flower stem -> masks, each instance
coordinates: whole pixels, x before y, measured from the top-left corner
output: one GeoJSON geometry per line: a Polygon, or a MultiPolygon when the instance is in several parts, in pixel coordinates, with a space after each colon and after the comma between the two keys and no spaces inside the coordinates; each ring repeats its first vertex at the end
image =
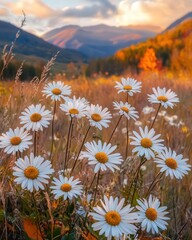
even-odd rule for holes
{"type": "Polygon", "coordinates": [[[50,155],[49,159],[52,160],[53,149],[54,143],[54,129],[55,115],[56,111],[57,103],[55,100],[54,103],[53,115],[52,122],[52,131],[51,132],[52,136],[51,140],[52,138],[51,147],[50,155]]]}
{"type": "Polygon", "coordinates": [[[131,202],[131,206],[133,203],[133,199],[134,201],[135,194],[137,187],[139,175],[141,166],[148,160],[144,159],[144,157],[141,157],[141,162],[137,169],[136,174],[131,184],[131,185],[130,189],[129,194],[134,183],[134,188],[132,197],[131,202]]]}
{"type": "Polygon", "coordinates": [[[129,147],[128,149],[129,143],[129,132],[128,127],[129,123],[128,125],[129,122],[127,118],[126,119],[126,148],[125,159],[127,159],[128,153],[129,147]]]}
{"type": "Polygon", "coordinates": [[[70,153],[72,140],[73,136],[72,137],[74,125],[74,120],[72,123],[70,134],[70,138],[68,150],[67,160],[66,169],[68,168],[68,165],[70,157],[70,153]]]}
{"type": "Polygon", "coordinates": [[[37,131],[34,131],[34,156],[38,155],[37,154],[37,131]]]}
{"type": "Polygon", "coordinates": [[[97,192],[99,183],[100,174],[101,170],[99,170],[97,177],[96,187],[94,195],[93,206],[95,205],[97,192]]]}
{"type": "Polygon", "coordinates": [[[160,103],[158,108],[154,119],[150,128],[151,130],[153,127],[155,122],[158,115],[159,111],[161,107],[161,103],[160,103]]]}
{"type": "Polygon", "coordinates": [[[159,172],[154,179],[150,185],[146,195],[145,198],[147,198],[156,185],[161,179],[161,176],[165,173],[159,172]]]}
{"type": "Polygon", "coordinates": [[[73,166],[71,171],[70,176],[72,174],[77,163],[77,161],[81,152],[81,151],[83,147],[88,134],[91,127],[92,126],[89,126],[83,140],[80,148],[76,158],[73,166]]]}
{"type": "MultiPolygon", "coordinates": [[[[127,117],[126,120],[126,146],[125,159],[127,159],[128,154],[128,150],[129,136],[129,129],[128,131],[129,123],[128,125],[129,122],[127,117]]],[[[126,98],[126,102],[128,103],[128,99],[129,95],[127,94],[126,98]]]]}
{"type": "Polygon", "coordinates": [[[40,237],[44,240],[44,237],[42,231],[41,232],[40,221],[39,214],[36,202],[36,200],[33,193],[31,193],[33,203],[35,208],[35,212],[37,220],[37,240],[39,239],[39,236],[38,229],[40,233],[40,237]]]}
{"type": "Polygon", "coordinates": [[[120,122],[122,117],[124,116],[122,115],[121,115],[117,123],[114,128],[110,137],[107,143],[111,143],[110,142],[113,136],[116,129],[120,122]]]}
{"type": "Polygon", "coordinates": [[[71,116],[70,123],[68,132],[67,141],[66,150],[65,154],[64,169],[65,171],[66,169],[67,162],[68,152],[69,145],[70,139],[71,131],[73,119],[71,116]]]}

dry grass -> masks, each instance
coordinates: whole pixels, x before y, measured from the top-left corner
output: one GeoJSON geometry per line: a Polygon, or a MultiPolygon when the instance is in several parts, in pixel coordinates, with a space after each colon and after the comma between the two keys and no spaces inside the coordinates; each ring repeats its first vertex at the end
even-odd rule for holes
{"type": "MultiPolygon", "coordinates": [[[[150,125],[155,113],[145,114],[142,111],[143,107],[150,106],[147,100],[147,94],[152,93],[152,88],[157,86],[170,88],[177,93],[181,102],[172,110],[166,111],[166,116],[158,116],[157,120],[154,127],[157,133],[161,133],[165,141],[165,145],[174,149],[185,157],[190,159],[190,164],[192,164],[192,125],[191,121],[192,111],[192,85],[190,81],[181,81],[154,76],[143,77],[138,75],[136,78],[143,82],[142,93],[129,98],[130,104],[134,106],[138,111],[140,116],[139,121],[142,126],[150,125]],[[177,117],[171,120],[174,114],[177,117]],[[173,121],[173,126],[168,121],[173,121]]],[[[191,239],[192,233],[192,174],[190,174],[180,181],[172,181],[168,178],[163,178],[152,192],[161,199],[163,205],[167,205],[170,213],[171,220],[169,224],[169,230],[165,234],[173,239],[191,239]],[[179,238],[175,235],[182,229],[186,222],[188,222],[179,238]]],[[[49,100],[42,96],[41,91],[43,83],[38,81],[38,89],[34,83],[23,83],[16,81],[14,82],[0,82],[0,132],[4,133],[10,128],[15,128],[19,125],[19,116],[24,109],[33,103],[40,103],[44,105],[49,109],[53,108],[49,100]]],[[[106,142],[119,117],[113,109],[112,101],[121,100],[125,101],[125,96],[117,94],[114,88],[115,82],[119,80],[116,76],[106,79],[89,80],[81,78],[77,80],[65,81],[65,84],[71,85],[74,96],[87,98],[92,103],[108,107],[113,114],[113,119],[110,128],[101,132],[93,128],[87,140],[96,139],[101,139],[106,142]]],[[[15,156],[6,155],[1,149],[0,169],[1,171],[0,180],[1,200],[0,207],[8,212],[17,225],[24,214],[28,214],[19,204],[20,198],[14,185],[12,175],[12,166],[15,160],[15,156]]],[[[101,183],[99,187],[101,197],[104,193],[124,196],[129,201],[128,191],[138,163],[137,159],[128,158],[123,164],[121,177],[111,173],[103,174],[101,183]],[[127,184],[125,184],[125,179],[127,179],[127,184]]],[[[55,139],[53,161],[54,168],[59,171],[63,161],[66,145],[66,138],[69,125],[69,120],[57,105],[56,121],[55,124],[55,139]]],[[[88,122],[85,120],[75,123],[72,139],[71,150],[71,161],[77,153],[87,126],[88,122]]],[[[143,178],[141,184],[142,187],[137,194],[144,193],[152,180],[157,173],[157,169],[154,162],[150,161],[146,163],[146,168],[142,172],[143,178]]],[[[51,144],[51,127],[38,135],[38,152],[48,158],[51,144]]],[[[126,135],[122,129],[126,127],[126,123],[124,119],[118,127],[111,142],[118,145],[118,151],[125,155],[126,135]]],[[[87,167],[87,163],[82,163],[75,172],[75,173],[82,181],[86,189],[89,185],[93,176],[93,172],[87,167]]],[[[138,128],[134,121],[130,121],[129,128],[130,133],[138,128]]],[[[9,225],[17,227],[7,219],[5,222],[7,232],[9,229],[9,225]]],[[[27,195],[22,190],[19,195],[27,199],[27,195]]],[[[129,147],[129,154],[131,154],[131,147],[129,147]]],[[[48,215],[51,215],[49,206],[48,215]]]]}

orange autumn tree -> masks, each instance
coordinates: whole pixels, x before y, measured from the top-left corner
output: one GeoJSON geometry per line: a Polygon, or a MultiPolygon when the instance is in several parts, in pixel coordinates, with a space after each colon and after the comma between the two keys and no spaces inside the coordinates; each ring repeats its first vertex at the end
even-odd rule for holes
{"type": "Polygon", "coordinates": [[[148,48],[145,53],[143,57],[141,58],[139,63],[138,66],[140,68],[144,70],[145,71],[154,71],[156,72],[160,70],[161,68],[161,61],[158,60],[156,56],[155,52],[153,48],[148,48]]]}

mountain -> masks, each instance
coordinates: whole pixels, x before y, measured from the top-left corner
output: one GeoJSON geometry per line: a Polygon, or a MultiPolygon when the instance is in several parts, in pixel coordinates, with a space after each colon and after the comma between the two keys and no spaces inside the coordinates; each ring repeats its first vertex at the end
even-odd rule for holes
{"type": "Polygon", "coordinates": [[[110,75],[116,74],[119,75],[125,72],[133,73],[139,73],[143,69],[147,70],[147,68],[159,71],[167,70],[173,74],[181,75],[192,74],[192,68],[191,64],[192,60],[192,18],[184,21],[167,31],[157,35],[156,37],[149,39],[145,41],[120,50],[116,52],[113,56],[107,58],[95,60],[90,61],[89,65],[87,69],[87,75],[107,74],[110,75]],[[145,63],[145,69],[143,66],[145,63]]]}
{"type": "Polygon", "coordinates": [[[182,17],[178,19],[168,26],[165,30],[166,31],[167,31],[175,27],[184,21],[190,19],[192,19],[192,12],[190,12],[188,13],[182,17]]]}
{"type": "MultiPolygon", "coordinates": [[[[23,30],[21,30],[21,33],[15,44],[14,53],[30,57],[32,56],[48,60],[49,59],[55,55],[58,51],[60,51],[59,55],[57,57],[57,61],[62,63],[77,62],[82,62],[86,61],[86,56],[81,53],[75,50],[65,49],[60,48],[34,35],[23,30]]],[[[0,28],[1,32],[0,37],[0,50],[2,50],[5,44],[6,44],[10,45],[15,38],[15,36],[19,28],[7,22],[1,21],[0,22],[0,28]]]]}
{"type": "Polygon", "coordinates": [[[55,29],[48,32],[42,36],[43,39],[51,43],[60,47],[65,48],[75,49],[85,54],[90,58],[94,58],[110,56],[120,49],[128,46],[145,40],[148,38],[156,35],[157,31],[161,32],[161,28],[150,26],[135,26],[120,27],[110,26],[103,24],[93,26],[81,27],[77,25],[70,25],[55,29]]]}

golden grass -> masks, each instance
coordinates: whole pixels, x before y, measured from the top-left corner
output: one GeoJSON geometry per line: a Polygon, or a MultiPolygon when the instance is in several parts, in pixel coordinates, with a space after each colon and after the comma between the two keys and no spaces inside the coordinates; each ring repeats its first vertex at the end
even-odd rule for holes
{"type": "MultiPolygon", "coordinates": [[[[186,157],[190,159],[190,164],[192,164],[192,125],[191,121],[192,111],[192,85],[190,81],[179,81],[176,79],[168,79],[154,75],[155,76],[137,76],[136,78],[143,82],[142,93],[129,98],[129,102],[138,110],[142,126],[150,125],[151,119],[155,113],[145,115],[142,111],[143,107],[147,106],[151,106],[147,100],[147,94],[152,93],[152,88],[157,86],[170,88],[178,94],[180,102],[173,110],[168,109],[165,116],[169,116],[169,118],[159,115],[154,127],[157,133],[161,133],[165,141],[165,145],[172,148],[186,157]],[[169,123],[174,115],[178,117],[173,120],[174,126],[169,123]]],[[[180,181],[172,181],[168,178],[163,178],[154,190],[154,192],[161,200],[164,205],[168,205],[171,219],[167,236],[174,236],[182,227],[189,220],[183,232],[185,239],[189,239],[192,234],[190,221],[192,208],[192,184],[192,174],[190,174],[180,181]]],[[[33,83],[22,83],[18,81],[16,82],[0,82],[0,132],[4,133],[10,128],[15,128],[19,125],[19,116],[24,109],[33,103],[40,103],[44,105],[49,109],[52,108],[50,100],[42,96],[41,91],[44,83],[40,83],[38,90],[33,83]]],[[[107,141],[112,130],[118,120],[118,116],[113,109],[112,102],[118,100],[124,101],[126,96],[117,94],[114,88],[115,81],[119,81],[119,77],[110,77],[108,78],[100,78],[95,80],[82,78],[64,82],[72,87],[73,95],[86,98],[93,104],[99,104],[104,107],[108,107],[113,114],[113,119],[109,128],[101,132],[93,128],[87,141],[93,139],[100,139],[107,141]]],[[[138,166],[138,162],[128,158],[124,163],[123,171],[120,177],[115,174],[109,173],[102,176],[102,183],[100,187],[100,197],[104,194],[115,194],[119,195],[119,191],[126,199],[130,199],[127,193],[136,168],[138,166]],[[128,184],[122,184],[127,178],[128,184]]],[[[66,138],[69,125],[69,120],[64,113],[59,110],[59,106],[57,106],[56,120],[55,125],[55,139],[53,163],[55,169],[59,170],[64,158],[66,143],[66,138]]],[[[0,172],[1,207],[7,210],[7,196],[10,192],[18,199],[17,192],[15,191],[11,169],[15,159],[15,156],[6,155],[1,149],[0,172]]],[[[78,150],[87,127],[87,120],[78,122],[74,128],[71,147],[71,159],[73,159],[78,150]]],[[[38,134],[38,152],[47,158],[51,144],[51,130],[50,128],[38,134]]],[[[112,140],[112,144],[118,145],[118,150],[124,157],[126,142],[126,134],[121,130],[126,127],[125,119],[118,127],[112,140]]],[[[146,176],[143,180],[143,187],[140,191],[145,192],[149,184],[157,173],[157,169],[153,162],[148,162],[142,172],[146,176]]],[[[86,164],[81,164],[75,173],[82,181],[86,188],[92,180],[93,174],[86,164]]],[[[129,121],[129,133],[138,128],[133,121],[129,121]]],[[[13,211],[18,208],[16,203],[11,209],[13,211]]],[[[25,192],[21,191],[21,195],[25,196],[25,192]]],[[[129,155],[131,152],[131,147],[129,147],[129,155]]]]}

